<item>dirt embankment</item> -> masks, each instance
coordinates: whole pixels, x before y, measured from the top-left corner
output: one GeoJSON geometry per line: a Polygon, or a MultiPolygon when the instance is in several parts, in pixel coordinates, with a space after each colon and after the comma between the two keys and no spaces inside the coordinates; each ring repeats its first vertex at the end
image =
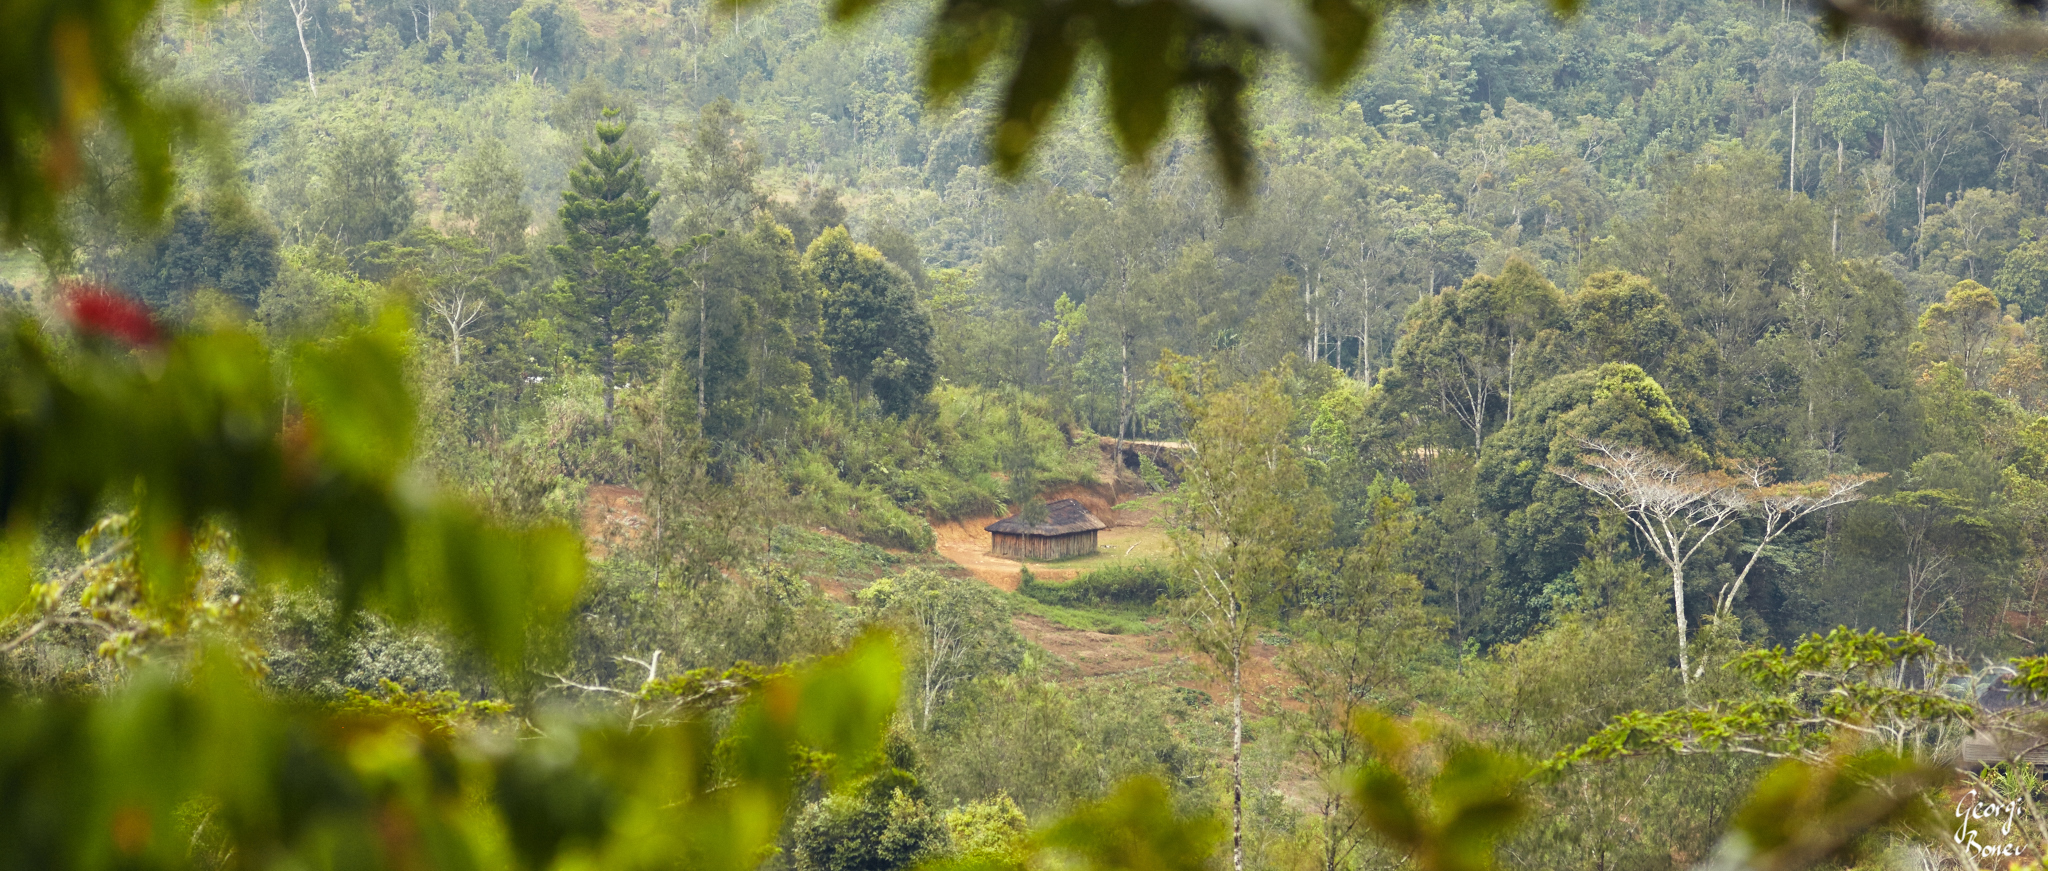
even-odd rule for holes
{"type": "Polygon", "coordinates": [[[637,544],[650,528],[645,511],[643,494],[637,489],[615,485],[593,485],[586,490],[582,515],[582,531],[591,556],[600,560],[607,558],[613,548],[637,544]]]}
{"type": "MultiPolygon", "coordinates": [[[[1058,659],[1072,680],[1143,679],[1200,691],[1220,705],[1227,697],[1227,684],[1187,650],[1175,648],[1167,633],[1113,634],[1069,627],[1035,615],[1020,615],[1012,622],[1023,636],[1058,659]]],[[[586,491],[581,525],[592,556],[603,560],[615,548],[630,547],[650,532],[642,492],[629,487],[596,484],[586,491]]],[[[1000,518],[994,515],[933,523],[940,554],[989,584],[1012,592],[1018,587],[1020,562],[991,555],[985,526],[1000,518]]],[[[1048,500],[1073,498],[1110,526],[1102,535],[1109,545],[1159,534],[1151,527],[1156,508],[1126,501],[1124,509],[1111,508],[1109,484],[1093,482],[1062,486],[1045,495],[1048,500]]],[[[1252,645],[1244,674],[1249,707],[1260,712],[1288,702],[1287,696],[1294,682],[1277,659],[1283,649],[1262,642],[1252,645]]],[[[821,577],[812,579],[828,596],[850,603],[850,589],[834,579],[821,577]]],[[[1047,580],[1070,580],[1080,570],[1053,565],[1034,565],[1034,573],[1047,580]]],[[[1132,488],[1116,494],[1126,499],[1140,494],[1132,488]]],[[[1104,449],[1105,468],[1112,451],[1104,449]]],[[[837,535],[820,527],[819,533],[837,535]]]]}
{"type": "MultiPolygon", "coordinates": [[[[967,569],[978,578],[1005,591],[1015,591],[1019,585],[1021,562],[991,553],[991,535],[984,528],[1007,515],[985,515],[932,523],[940,554],[967,569]]],[[[1110,504],[1110,490],[1107,484],[1089,482],[1062,486],[1043,495],[1044,500],[1074,499],[1112,529],[1144,525],[1149,517],[1113,509],[1110,504]]],[[[1079,573],[1075,569],[1033,565],[1034,575],[1047,580],[1070,580],[1079,573]]]]}
{"type": "MultiPolygon", "coordinates": [[[[1105,547],[1128,550],[1133,546],[1150,550],[1156,543],[1139,541],[1148,537],[1136,532],[1152,524],[1156,508],[1139,509],[1128,501],[1150,492],[1137,473],[1140,454],[1153,458],[1172,480],[1183,444],[1164,442],[1125,441],[1120,463],[1114,438],[1098,438],[1101,450],[1094,481],[1058,486],[1042,496],[1047,501],[1074,499],[1109,527],[1100,536],[1105,547]]],[[[987,515],[932,522],[939,553],[989,584],[1010,592],[1018,589],[1022,562],[991,554],[990,534],[983,528],[1007,515],[987,515]]],[[[1033,574],[1044,580],[1070,580],[1082,572],[1077,566],[1032,565],[1033,574]]]]}
{"type": "MultiPolygon", "coordinates": [[[[1128,441],[1119,464],[1114,439],[1100,439],[1101,451],[1095,480],[1058,486],[1043,495],[1046,500],[1073,499],[1109,526],[1101,536],[1104,545],[1112,550],[1149,552],[1157,547],[1155,530],[1145,530],[1154,520],[1155,508],[1140,508],[1127,501],[1148,492],[1133,470],[1139,450],[1158,457],[1155,461],[1168,468],[1175,461],[1171,454],[1182,447],[1173,443],[1128,441]],[[1127,508],[1114,507],[1120,500],[1127,508]]],[[[592,557],[605,560],[613,550],[637,544],[651,529],[640,490],[616,485],[594,485],[586,491],[581,526],[592,557]]],[[[1006,591],[1016,591],[1024,563],[992,554],[990,536],[983,528],[1005,515],[987,515],[932,522],[938,553],[981,580],[1006,591]]],[[[1032,571],[1045,580],[1070,580],[1082,572],[1080,566],[1034,565],[1032,571]]]]}
{"type": "MultiPolygon", "coordinates": [[[[1012,624],[1028,640],[1064,663],[1071,676],[1080,680],[1117,679],[1141,679],[1200,691],[1217,705],[1228,700],[1227,680],[1209,668],[1207,662],[1184,648],[1176,649],[1169,634],[1158,630],[1142,635],[1111,634],[1073,628],[1031,614],[1015,617],[1012,624]]],[[[1275,706],[1297,707],[1290,695],[1297,683],[1279,659],[1283,649],[1259,640],[1250,647],[1243,674],[1249,712],[1265,713],[1275,706]]]]}

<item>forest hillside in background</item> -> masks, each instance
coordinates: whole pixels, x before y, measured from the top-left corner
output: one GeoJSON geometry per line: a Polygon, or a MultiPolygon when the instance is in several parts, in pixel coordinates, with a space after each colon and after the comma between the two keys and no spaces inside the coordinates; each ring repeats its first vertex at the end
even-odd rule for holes
{"type": "MultiPolygon", "coordinates": [[[[635,727],[718,704],[886,625],[906,640],[902,693],[880,766],[838,790],[796,789],[769,863],[802,871],[873,871],[1022,854],[1029,830],[1066,814],[1156,804],[1172,819],[1229,818],[1238,868],[1379,868],[1433,854],[1369,838],[1342,774],[1400,743],[1369,724],[1400,715],[1446,760],[1483,744],[1515,758],[1554,759],[1499,853],[1510,868],[1679,868],[1705,861],[1769,757],[1825,758],[1824,725],[1953,754],[2027,672],[1990,663],[2048,654],[2048,68],[1829,39],[1809,14],[1780,4],[1614,0],[1562,20],[1536,2],[1426,3],[1390,11],[1365,72],[1327,93],[1279,56],[1248,87],[1252,195],[1234,200],[1189,122],[1133,166],[1098,120],[1109,95],[1093,67],[1014,180],[989,157],[1001,96],[993,82],[939,105],[922,91],[922,3],[883,9],[854,29],[826,25],[823,5],[585,0],[255,0],[161,15],[139,53],[165,87],[200,96],[220,137],[179,154],[184,179],[163,226],[141,229],[121,207],[137,177],[87,171],[49,233],[0,260],[9,309],[50,320],[66,287],[85,283],[132,294],[170,331],[246,330],[283,374],[372,332],[405,352],[387,375],[420,403],[383,443],[392,494],[431,482],[512,523],[580,528],[590,573],[562,628],[529,627],[513,672],[437,630],[354,613],[350,597],[254,588],[230,538],[198,540],[189,616],[153,613],[121,562],[156,533],[119,510],[36,558],[46,592],[0,650],[0,684],[34,692],[105,689],[142,663],[224,643],[278,697],[410,711],[459,727],[601,709],[635,727]],[[982,526],[1065,497],[1105,522],[1099,552],[1054,562],[993,555],[982,526]],[[1130,775],[1155,775],[1169,793],[1117,792],[1130,775]],[[1751,718],[1723,722],[1642,714],[1667,708],[1751,718]]],[[[335,363],[268,421],[314,443],[353,366],[335,363]]],[[[1896,838],[1871,861],[1972,866],[1982,856],[1896,838]]]]}

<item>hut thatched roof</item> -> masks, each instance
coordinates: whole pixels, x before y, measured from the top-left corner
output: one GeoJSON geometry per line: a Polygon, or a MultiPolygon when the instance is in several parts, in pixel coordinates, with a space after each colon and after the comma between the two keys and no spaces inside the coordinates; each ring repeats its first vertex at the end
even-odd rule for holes
{"type": "Polygon", "coordinates": [[[1039,524],[1030,524],[1021,519],[1021,515],[1014,515],[986,526],[986,530],[994,533],[1041,536],[1058,536],[1106,528],[1106,524],[1091,514],[1078,501],[1071,499],[1062,499],[1045,504],[1048,515],[1046,522],[1039,524]]]}

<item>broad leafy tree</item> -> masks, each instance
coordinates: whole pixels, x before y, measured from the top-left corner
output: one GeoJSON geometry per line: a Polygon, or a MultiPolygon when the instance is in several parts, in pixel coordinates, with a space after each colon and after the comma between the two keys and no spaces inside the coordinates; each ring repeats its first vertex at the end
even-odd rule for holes
{"type": "Polygon", "coordinates": [[[217,290],[252,312],[260,303],[261,294],[275,279],[281,267],[278,235],[259,213],[233,197],[201,205],[184,205],[174,211],[168,232],[145,250],[144,256],[118,270],[116,280],[159,309],[186,301],[195,292],[207,289],[217,290]]]}
{"type": "Polygon", "coordinates": [[[815,278],[803,268],[789,231],[763,216],[750,232],[702,237],[683,260],[688,278],[669,325],[680,364],[702,396],[702,431],[713,439],[748,438],[760,440],[793,424],[796,415],[813,400],[814,383],[831,370],[824,345],[821,292],[815,278]]]}
{"type": "Polygon", "coordinates": [[[320,165],[320,189],[308,220],[313,230],[336,238],[344,247],[353,247],[398,236],[411,224],[416,208],[412,183],[399,165],[402,158],[400,142],[388,129],[365,127],[338,133],[329,144],[320,165]]]}
{"type": "Polygon", "coordinates": [[[469,223],[472,233],[489,247],[492,253],[499,256],[522,253],[525,249],[526,235],[533,215],[523,200],[525,180],[517,167],[513,165],[502,141],[488,137],[475,146],[455,165],[449,212],[469,223]]]}
{"type": "Polygon", "coordinates": [[[852,383],[857,398],[872,395],[886,413],[901,416],[917,411],[935,383],[937,365],[932,349],[933,333],[929,317],[916,300],[909,277],[874,249],[854,242],[843,227],[826,230],[805,253],[804,264],[821,284],[824,296],[824,342],[830,349],[834,372],[852,383]]]}
{"type": "Polygon", "coordinates": [[[1434,407],[1469,433],[1474,453],[1482,452],[1487,432],[1515,420],[1517,390],[1531,385],[1549,373],[1565,324],[1565,297],[1528,263],[1514,260],[1498,277],[1479,275],[1462,285],[1417,303],[1404,326],[1387,387],[1412,402],[1434,407]]]}

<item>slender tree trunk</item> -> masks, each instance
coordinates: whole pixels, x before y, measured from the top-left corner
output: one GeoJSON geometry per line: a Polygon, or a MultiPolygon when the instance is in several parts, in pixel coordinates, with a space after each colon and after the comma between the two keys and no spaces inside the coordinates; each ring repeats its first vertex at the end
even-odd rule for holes
{"type": "Polygon", "coordinates": [[[697,414],[700,428],[707,412],[706,396],[706,380],[707,302],[704,282],[700,278],[699,285],[700,316],[698,357],[697,414]]]}
{"type": "Polygon", "coordinates": [[[1230,676],[1230,685],[1232,701],[1232,738],[1230,762],[1231,768],[1232,834],[1232,871],[1244,871],[1243,834],[1243,787],[1242,754],[1243,736],[1242,641],[1234,642],[1230,676]]]}
{"type": "Polygon", "coordinates": [[[1120,403],[1117,438],[1113,453],[1110,478],[1111,497],[1110,506],[1113,510],[1117,503],[1118,483],[1122,468],[1122,454],[1127,436],[1131,405],[1131,387],[1129,365],[1131,336],[1128,330],[1120,330],[1121,372],[1120,403]]]}
{"type": "Polygon", "coordinates": [[[1360,350],[1360,374],[1368,388],[1372,385],[1373,375],[1369,360],[1370,326],[1370,298],[1369,285],[1363,292],[1363,301],[1361,319],[1360,350]]]}
{"type": "Polygon", "coordinates": [[[1322,862],[1321,864],[1323,871],[1338,871],[1339,863],[1339,849],[1336,816],[1342,810],[1333,799],[1325,799],[1320,810],[1323,818],[1324,840],[1322,862]]]}
{"type": "Polygon", "coordinates": [[[1916,198],[1918,211],[1914,244],[1914,259],[1916,268],[1924,264],[1924,234],[1926,219],[1927,199],[1931,170],[1924,155],[1922,156],[1919,182],[1916,186],[1916,198]]]}
{"type": "Polygon", "coordinates": [[[604,424],[607,434],[612,430],[615,401],[616,369],[616,357],[612,345],[608,342],[605,349],[603,362],[604,378],[604,424]]]}
{"type": "Polygon", "coordinates": [[[1685,592],[1683,564],[1675,560],[1671,563],[1674,597],[1674,612],[1679,643],[1679,657],[1682,685],[1689,685],[1691,675],[1689,663],[1688,638],[1688,627],[1684,599],[1685,592]]]}
{"type": "Polygon", "coordinates": [[[1507,376],[1504,393],[1506,404],[1506,418],[1503,426],[1512,425],[1515,405],[1514,401],[1515,385],[1515,370],[1519,348],[1517,343],[1511,339],[1509,348],[1507,372],[1507,376]]]}
{"type": "Polygon", "coordinates": [[[294,14],[295,27],[305,63],[311,95],[317,98],[317,84],[314,73],[308,45],[305,35],[305,26],[309,17],[311,0],[286,0],[294,14]]]}
{"type": "Polygon", "coordinates": [[[1314,345],[1315,341],[1314,330],[1315,321],[1312,302],[1313,288],[1309,278],[1305,275],[1303,280],[1304,302],[1304,323],[1311,328],[1305,351],[1306,360],[1312,362],[1315,358],[1314,345]]]}
{"type": "Polygon", "coordinates": [[[1798,123],[1798,104],[1799,94],[1795,93],[1791,108],[1791,137],[1788,164],[1788,199],[1796,190],[1796,166],[1798,123]]]}

